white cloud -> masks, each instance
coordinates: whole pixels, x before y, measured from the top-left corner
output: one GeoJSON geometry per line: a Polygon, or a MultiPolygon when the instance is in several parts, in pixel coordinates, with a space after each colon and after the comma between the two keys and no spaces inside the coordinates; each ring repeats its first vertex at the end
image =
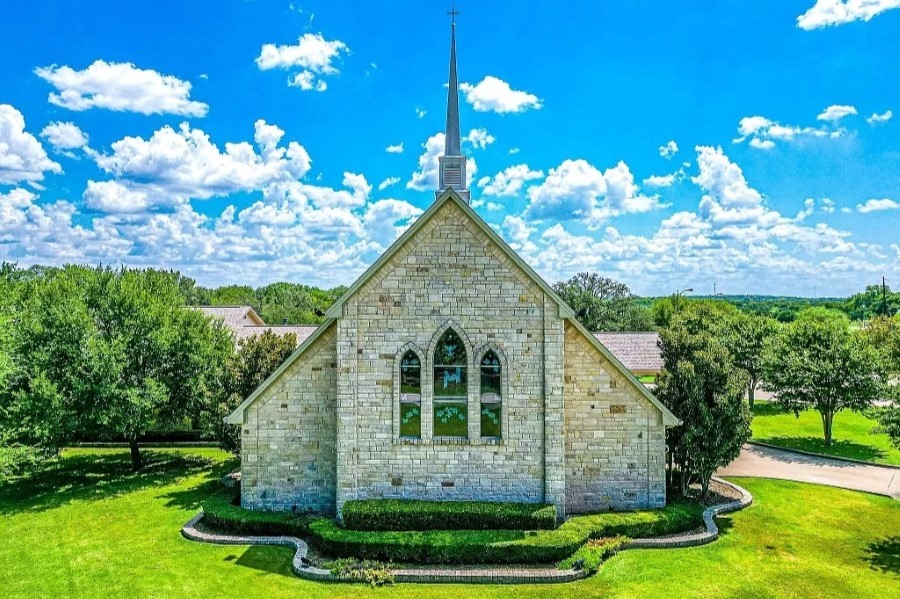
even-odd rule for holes
{"type": "Polygon", "coordinates": [[[77,112],[95,108],[103,108],[115,111],[127,111],[145,114],[171,114],[198,117],[206,116],[209,107],[206,103],[190,100],[191,83],[170,75],[163,75],[151,69],[141,69],[130,63],[111,63],[101,60],[97,60],[84,70],[77,71],[68,66],[59,67],[55,65],[35,69],[35,73],[55,87],[57,91],[49,93],[48,102],[77,112]]]}
{"type": "Polygon", "coordinates": [[[874,113],[866,119],[867,123],[871,125],[881,124],[886,122],[890,120],[893,116],[892,110],[888,110],[880,114],[874,113]]]}
{"type": "Polygon", "coordinates": [[[668,159],[672,158],[678,151],[679,149],[677,144],[674,140],[670,140],[667,144],[659,147],[659,153],[661,157],[668,159]]]}
{"type": "Polygon", "coordinates": [[[427,113],[427,110],[422,108],[416,107],[415,110],[417,117],[421,119],[425,117],[427,113]]]}
{"type": "Polygon", "coordinates": [[[859,213],[865,214],[878,211],[893,210],[900,209],[900,202],[890,199],[873,199],[875,198],[867,200],[864,204],[858,204],[856,208],[859,213]]]}
{"type": "Polygon", "coordinates": [[[78,127],[74,123],[68,122],[53,122],[45,127],[41,132],[40,136],[46,139],[57,152],[63,152],[84,147],[88,141],[88,136],[78,127]]]}
{"type": "Polygon", "coordinates": [[[832,122],[837,121],[847,116],[859,114],[854,106],[846,105],[831,105],[816,117],[819,120],[832,122]]]}
{"type": "Polygon", "coordinates": [[[844,24],[859,20],[868,21],[882,12],[900,7],[900,0],[816,0],[815,4],[803,14],[796,18],[798,26],[805,31],[844,24]]]}
{"type": "Polygon", "coordinates": [[[514,148],[510,148],[508,152],[509,155],[514,155],[519,153],[520,152],[520,148],[516,147],[512,147],[514,148]]]}
{"type": "Polygon", "coordinates": [[[821,211],[826,214],[833,214],[835,210],[835,205],[834,201],[829,198],[823,198],[821,201],[821,211]]]}
{"type": "Polygon", "coordinates": [[[328,89],[323,77],[340,73],[334,64],[344,54],[349,54],[349,47],[340,40],[326,40],[321,33],[307,33],[300,37],[296,45],[277,45],[269,43],[263,45],[256,63],[260,70],[281,69],[300,69],[289,80],[289,85],[299,87],[305,91],[313,90],[321,92],[328,89]]]}
{"type": "Polygon", "coordinates": [[[659,188],[672,186],[676,180],[677,175],[675,173],[667,175],[653,175],[644,179],[643,184],[650,187],[657,187],[659,188]]]}
{"type": "Polygon", "coordinates": [[[750,146],[757,149],[765,150],[769,150],[775,147],[775,143],[771,140],[762,140],[758,138],[753,138],[749,143],[750,146]]]}
{"type": "MultiPolygon", "coordinates": [[[[418,168],[412,175],[410,181],[406,183],[406,188],[421,191],[437,190],[438,186],[439,166],[439,157],[444,153],[445,135],[442,131],[431,136],[422,146],[424,150],[418,161],[418,168]]],[[[472,181],[477,171],[477,166],[474,158],[467,158],[467,188],[471,188],[472,181]]]]}
{"type": "Polygon", "coordinates": [[[62,166],[50,159],[39,140],[25,130],[25,123],[24,116],[13,106],[6,104],[0,104],[0,184],[17,184],[23,182],[33,183],[43,180],[45,172],[62,173],[62,166]]]}
{"type": "Polygon", "coordinates": [[[527,164],[520,164],[511,166],[491,177],[483,177],[478,182],[478,186],[482,188],[484,196],[501,197],[514,197],[519,195],[526,181],[541,179],[544,175],[543,171],[530,169],[527,164]]]}
{"type": "Polygon", "coordinates": [[[119,214],[144,212],[157,205],[169,203],[178,199],[164,194],[155,195],[152,190],[146,187],[140,187],[132,188],[127,184],[116,181],[105,181],[97,182],[90,179],[83,194],[83,198],[87,207],[99,211],[119,214]]]}
{"type": "Polygon", "coordinates": [[[274,183],[299,179],[307,173],[311,164],[310,156],[300,144],[291,141],[286,147],[278,145],[284,133],[281,129],[262,120],[255,122],[254,140],[259,150],[258,154],[250,142],[226,143],[224,153],[214,144],[206,133],[183,123],[177,131],[167,126],[158,130],[147,140],[140,137],[127,137],[112,144],[110,154],[95,154],[94,159],[101,169],[118,179],[127,181],[130,189],[145,187],[153,191],[154,197],[162,194],[200,199],[231,194],[235,192],[257,190],[274,183]]]}
{"type": "Polygon", "coordinates": [[[398,237],[423,211],[406,201],[394,199],[383,199],[370,204],[367,208],[363,220],[371,238],[385,248],[398,237]]]}
{"type": "Polygon", "coordinates": [[[538,109],[542,108],[542,102],[538,97],[528,92],[513,90],[508,83],[494,76],[486,76],[482,81],[474,85],[467,83],[461,83],[459,87],[465,96],[465,100],[478,112],[514,113],[524,112],[530,108],[538,109]]]}
{"type": "Polygon", "coordinates": [[[402,141],[401,143],[387,146],[384,150],[388,153],[392,153],[397,154],[403,153],[404,149],[404,145],[402,141]]]}
{"type": "Polygon", "coordinates": [[[475,148],[480,149],[484,149],[489,145],[495,142],[495,137],[488,133],[486,129],[482,128],[471,129],[467,136],[462,139],[463,142],[468,142],[475,148]]]}
{"type": "Polygon", "coordinates": [[[378,191],[382,191],[388,187],[398,184],[401,180],[400,177],[389,177],[382,181],[378,186],[378,191]]]}
{"type": "Polygon", "coordinates": [[[595,228],[608,219],[622,214],[646,212],[661,207],[658,197],[639,194],[639,189],[628,166],[621,161],[614,167],[602,172],[583,159],[563,161],[557,168],[551,169],[542,184],[530,186],[527,193],[530,201],[523,216],[531,220],[563,220],[582,219],[589,228],[595,228]]]}

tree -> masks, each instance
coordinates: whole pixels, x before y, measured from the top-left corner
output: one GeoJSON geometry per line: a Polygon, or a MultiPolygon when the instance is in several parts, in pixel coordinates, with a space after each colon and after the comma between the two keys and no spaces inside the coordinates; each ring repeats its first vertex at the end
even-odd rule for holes
{"type": "Polygon", "coordinates": [[[584,272],[578,274],[567,281],[555,284],[554,289],[560,296],[576,313],[579,320],[591,331],[644,331],[652,329],[649,313],[637,303],[636,298],[625,284],[595,273],[584,272]]]}
{"type": "Polygon", "coordinates": [[[848,319],[843,314],[822,308],[813,308],[801,312],[796,320],[774,339],[763,360],[763,385],[767,390],[775,392],[778,403],[799,416],[800,411],[813,408],[820,413],[823,425],[825,446],[831,446],[833,416],[843,409],[861,411],[871,406],[882,388],[878,354],[861,336],[851,331],[848,319]]]}
{"type": "Polygon", "coordinates": [[[727,339],[732,359],[735,365],[746,373],[746,385],[749,408],[753,410],[755,395],[755,390],[760,381],[762,373],[762,362],[763,352],[766,344],[778,331],[778,323],[771,318],[760,316],[736,315],[732,320],[727,339]]]}
{"type": "Polygon", "coordinates": [[[715,302],[700,301],[674,314],[669,327],[660,332],[660,345],[664,367],[658,379],[657,396],[683,423],[666,431],[669,450],[669,484],[675,466],[680,470],[682,494],[690,482],[699,482],[703,495],[707,495],[710,479],[715,470],[736,459],[743,444],[750,436],[750,411],[743,400],[744,376],[733,364],[723,335],[730,313],[715,302]]]}
{"type": "Polygon", "coordinates": [[[220,444],[225,449],[234,453],[239,453],[240,445],[240,428],[224,423],[224,418],[229,414],[281,365],[284,361],[296,349],[296,336],[292,334],[280,336],[267,329],[261,334],[250,337],[242,341],[228,363],[227,392],[224,400],[215,405],[206,415],[204,427],[220,444]]]}
{"type": "Polygon", "coordinates": [[[852,296],[845,301],[843,308],[853,320],[868,320],[880,316],[891,316],[900,313],[900,292],[894,292],[888,287],[881,285],[871,285],[866,287],[865,291],[852,296]]]}
{"type": "Polygon", "coordinates": [[[230,334],[195,311],[185,309],[178,287],[170,275],[156,271],[93,269],[71,266],[28,281],[27,291],[21,294],[21,318],[16,330],[20,370],[12,385],[12,401],[4,408],[3,419],[24,441],[54,447],[86,437],[128,440],[135,470],[143,466],[137,439],[151,427],[176,423],[197,412],[198,406],[221,397],[225,362],[232,349],[230,334]]]}

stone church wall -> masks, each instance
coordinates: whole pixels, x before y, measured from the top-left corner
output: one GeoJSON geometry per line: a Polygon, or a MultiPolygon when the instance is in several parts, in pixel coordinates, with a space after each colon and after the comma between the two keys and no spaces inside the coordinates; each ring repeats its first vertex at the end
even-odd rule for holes
{"type": "Polygon", "coordinates": [[[557,434],[551,452],[558,451],[551,493],[545,496],[545,395],[556,396],[559,428],[562,420],[562,391],[561,387],[563,331],[557,305],[452,202],[447,202],[344,306],[343,318],[338,321],[338,505],[355,498],[405,498],[542,502],[561,498],[564,481],[562,440],[557,434]],[[452,325],[466,345],[468,364],[468,438],[462,441],[433,439],[432,368],[434,347],[441,332],[452,325]],[[413,347],[422,361],[422,440],[399,439],[398,427],[397,362],[400,352],[413,347]],[[480,435],[479,360],[486,347],[493,347],[505,358],[501,440],[483,440],[480,435]]]}
{"type": "Polygon", "coordinates": [[[242,427],[242,505],[249,508],[275,510],[310,510],[332,514],[335,508],[336,386],[336,328],[333,324],[247,409],[242,427]]]}
{"type": "Polygon", "coordinates": [[[660,412],[589,343],[578,329],[567,323],[565,334],[565,376],[564,380],[565,430],[566,514],[573,514],[605,510],[624,510],[663,506],[665,502],[664,460],[665,454],[665,434],[660,412]]]}

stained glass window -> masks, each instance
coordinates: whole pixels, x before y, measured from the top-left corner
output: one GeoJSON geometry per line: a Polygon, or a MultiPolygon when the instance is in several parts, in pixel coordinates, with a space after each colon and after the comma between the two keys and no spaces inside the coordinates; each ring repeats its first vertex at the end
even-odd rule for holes
{"type": "Polygon", "coordinates": [[[495,353],[489,350],[484,356],[480,364],[480,407],[481,437],[501,437],[501,401],[502,397],[501,384],[501,362],[495,353]]]}
{"type": "Polygon", "coordinates": [[[400,370],[400,437],[419,438],[421,434],[421,365],[419,357],[411,350],[405,353],[401,359],[400,370]]]}
{"type": "Polygon", "coordinates": [[[467,357],[464,345],[458,334],[452,329],[448,329],[441,337],[435,349],[434,360],[433,402],[434,406],[434,437],[468,437],[467,374],[467,357]]]}

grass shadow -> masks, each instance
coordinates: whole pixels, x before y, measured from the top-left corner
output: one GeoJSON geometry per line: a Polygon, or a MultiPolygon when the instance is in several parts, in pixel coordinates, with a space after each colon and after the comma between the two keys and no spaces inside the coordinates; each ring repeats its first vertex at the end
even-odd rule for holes
{"type": "MultiPolygon", "coordinates": [[[[30,473],[0,482],[0,515],[10,515],[26,511],[33,512],[56,508],[74,501],[101,500],[164,484],[168,484],[180,478],[209,470],[216,464],[214,460],[186,453],[143,450],[144,466],[140,471],[133,471],[128,450],[121,452],[67,456],[42,465],[30,473]]],[[[213,468],[212,472],[218,472],[219,468],[213,468]]]]}
{"type": "Polygon", "coordinates": [[[719,536],[722,537],[728,536],[732,531],[733,527],[733,523],[732,514],[727,514],[721,515],[715,518],[716,525],[719,531],[719,536]]]}
{"type": "Polygon", "coordinates": [[[250,546],[236,560],[230,555],[225,561],[232,561],[237,565],[253,569],[262,572],[284,576],[295,577],[291,568],[291,562],[294,551],[286,547],[256,546],[250,546]]]}
{"type": "Polygon", "coordinates": [[[880,448],[845,440],[832,440],[831,446],[825,446],[823,438],[813,437],[787,436],[778,436],[764,439],[765,443],[781,447],[825,455],[841,457],[865,461],[886,460],[888,455],[880,448]]]}
{"type": "Polygon", "coordinates": [[[872,570],[888,573],[900,574],[900,537],[895,536],[882,539],[870,543],[866,548],[867,554],[864,559],[869,563],[872,570]]]}
{"type": "Polygon", "coordinates": [[[754,416],[774,416],[788,414],[792,414],[792,412],[783,408],[781,405],[773,401],[765,401],[763,402],[755,402],[752,412],[754,416]]]}

